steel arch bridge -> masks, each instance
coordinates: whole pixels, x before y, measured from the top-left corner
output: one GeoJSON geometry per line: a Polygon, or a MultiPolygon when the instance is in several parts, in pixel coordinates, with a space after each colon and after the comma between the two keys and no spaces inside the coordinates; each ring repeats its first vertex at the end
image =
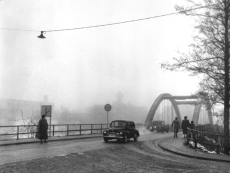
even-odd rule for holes
{"type": "MultiPolygon", "coordinates": [[[[180,111],[178,105],[188,104],[193,105],[195,105],[193,116],[192,120],[193,120],[195,125],[197,125],[198,124],[199,116],[202,104],[209,104],[209,102],[208,101],[204,101],[202,98],[198,98],[195,96],[172,96],[171,94],[165,93],[158,96],[152,105],[150,110],[145,121],[145,126],[147,129],[149,128],[152,121],[157,110],[157,109],[162,101],[165,100],[169,100],[171,103],[173,107],[177,117],[180,122],[182,121],[180,111]],[[198,99],[195,101],[177,101],[180,100],[186,100],[188,99],[198,99]]],[[[211,112],[211,108],[209,108],[207,109],[208,115],[208,119],[210,124],[213,124],[212,114],[211,112]]]]}

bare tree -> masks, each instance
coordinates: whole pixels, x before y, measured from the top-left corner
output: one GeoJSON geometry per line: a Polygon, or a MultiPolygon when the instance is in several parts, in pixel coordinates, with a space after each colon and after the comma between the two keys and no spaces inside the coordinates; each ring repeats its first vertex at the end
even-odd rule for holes
{"type": "Polygon", "coordinates": [[[24,128],[25,126],[25,130],[28,134],[28,138],[30,137],[34,137],[34,136],[36,132],[38,123],[40,119],[40,116],[39,111],[35,111],[33,110],[31,115],[28,117],[27,115],[27,117],[23,115],[23,111],[21,110],[23,124],[25,125],[24,128]]]}
{"type": "Polygon", "coordinates": [[[180,11],[182,14],[194,17],[196,23],[195,28],[198,32],[194,37],[194,43],[190,45],[191,50],[187,53],[180,53],[178,58],[174,58],[174,62],[175,63],[171,64],[167,62],[160,64],[163,69],[175,71],[188,71],[192,75],[202,75],[203,79],[200,83],[200,92],[209,94],[210,99],[214,105],[219,103],[224,105],[224,133],[225,137],[224,142],[225,148],[224,150],[225,154],[229,154],[229,147],[228,149],[229,141],[229,46],[230,48],[229,41],[230,36],[229,31],[230,4],[230,0],[202,0],[197,3],[193,0],[187,0],[191,5],[190,7],[186,7],[176,6],[176,10],[180,11]]]}

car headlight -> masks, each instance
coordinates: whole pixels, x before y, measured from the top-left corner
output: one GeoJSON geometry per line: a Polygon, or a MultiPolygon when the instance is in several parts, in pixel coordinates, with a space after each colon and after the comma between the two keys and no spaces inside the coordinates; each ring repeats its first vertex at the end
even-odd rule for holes
{"type": "Polygon", "coordinates": [[[120,132],[121,135],[124,133],[120,132]]]}
{"type": "Polygon", "coordinates": [[[105,131],[103,131],[103,133],[108,133],[105,131]]]}

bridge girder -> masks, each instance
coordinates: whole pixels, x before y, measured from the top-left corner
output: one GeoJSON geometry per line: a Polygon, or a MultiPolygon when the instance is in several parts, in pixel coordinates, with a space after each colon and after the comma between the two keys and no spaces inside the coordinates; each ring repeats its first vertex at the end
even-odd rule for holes
{"type": "MultiPolygon", "coordinates": [[[[198,98],[195,96],[172,96],[172,95],[168,93],[164,93],[164,94],[159,95],[154,102],[151,107],[145,121],[145,126],[148,130],[153,119],[157,109],[162,101],[168,99],[171,103],[175,111],[177,117],[180,122],[182,121],[178,105],[185,104],[190,104],[195,105],[193,116],[192,120],[193,120],[195,125],[199,124],[198,123],[200,110],[201,108],[201,104],[204,104],[204,102],[202,102],[202,98],[198,98]],[[176,99],[179,100],[194,99],[198,99],[195,101],[176,101],[176,99]]],[[[213,125],[213,121],[210,106],[209,106],[208,107],[207,112],[208,110],[208,115],[209,123],[213,125]]],[[[209,104],[209,102],[205,101],[207,105],[208,104],[209,105],[209,104]]]]}

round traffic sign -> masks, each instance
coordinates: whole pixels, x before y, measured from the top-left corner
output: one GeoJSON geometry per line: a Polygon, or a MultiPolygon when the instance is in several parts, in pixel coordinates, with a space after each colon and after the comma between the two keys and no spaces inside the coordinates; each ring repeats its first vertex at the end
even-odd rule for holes
{"type": "Polygon", "coordinates": [[[112,107],[111,106],[110,104],[106,104],[104,107],[104,108],[106,111],[110,111],[112,107]]]}

